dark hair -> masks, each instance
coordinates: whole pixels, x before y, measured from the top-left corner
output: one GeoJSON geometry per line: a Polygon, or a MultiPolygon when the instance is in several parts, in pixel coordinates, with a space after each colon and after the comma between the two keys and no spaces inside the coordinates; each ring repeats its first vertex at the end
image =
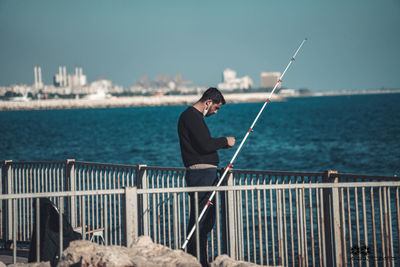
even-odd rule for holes
{"type": "Polygon", "coordinates": [[[204,102],[210,99],[212,100],[213,104],[217,104],[221,103],[224,105],[226,102],[222,94],[217,88],[211,87],[204,92],[200,100],[198,101],[203,102],[204,102]]]}

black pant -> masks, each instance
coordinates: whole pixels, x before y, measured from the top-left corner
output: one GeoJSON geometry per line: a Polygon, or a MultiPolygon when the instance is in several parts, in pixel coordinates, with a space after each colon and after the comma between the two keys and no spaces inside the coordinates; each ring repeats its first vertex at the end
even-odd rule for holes
{"type": "MultiPolygon", "coordinates": [[[[209,205],[205,214],[199,223],[199,232],[200,262],[203,266],[208,266],[207,253],[207,236],[214,226],[215,220],[215,209],[214,205],[209,205]]],[[[217,176],[217,168],[207,168],[209,169],[191,170],[187,170],[185,178],[187,185],[191,187],[200,186],[212,186],[216,185],[218,181],[217,176]]],[[[190,216],[188,230],[188,234],[196,222],[195,215],[195,198],[194,193],[189,193],[190,197],[190,216]]],[[[198,192],[198,211],[199,217],[212,192],[198,192]]],[[[188,253],[189,253],[196,257],[197,256],[196,245],[196,233],[195,231],[188,243],[188,253]]],[[[212,202],[214,202],[217,195],[215,195],[212,202]]],[[[225,251],[224,244],[222,250],[225,251]]],[[[224,217],[222,221],[224,221],[224,217]]]]}

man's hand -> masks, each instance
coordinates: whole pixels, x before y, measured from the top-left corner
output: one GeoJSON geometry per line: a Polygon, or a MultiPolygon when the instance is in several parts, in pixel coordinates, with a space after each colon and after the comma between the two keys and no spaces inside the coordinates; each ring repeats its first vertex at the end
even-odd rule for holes
{"type": "Polygon", "coordinates": [[[226,137],[228,145],[228,147],[233,147],[235,143],[235,138],[233,137],[226,137]]]}

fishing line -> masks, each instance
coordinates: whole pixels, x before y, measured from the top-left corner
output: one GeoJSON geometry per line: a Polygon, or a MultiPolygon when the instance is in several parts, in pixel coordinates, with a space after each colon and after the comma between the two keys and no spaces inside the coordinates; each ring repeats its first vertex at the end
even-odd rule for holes
{"type": "MultiPolygon", "coordinates": [[[[274,92],[278,86],[282,82],[282,78],[283,78],[286,72],[294,60],[297,54],[303,45],[307,41],[306,37],[301,43],[287,65],[281,76],[279,78],[269,95],[250,127],[233,156],[227,167],[226,167],[224,172],[216,186],[219,187],[223,181],[225,177],[232,165],[241,149],[243,145],[246,141],[249,135],[253,130],[253,128],[261,115],[267,104],[270,100],[274,92]]],[[[211,201],[212,201],[217,191],[213,191],[208,200],[206,204],[202,210],[198,218],[198,222],[200,222],[206,211],[209,205],[213,205],[211,201]]],[[[194,224],[191,230],[187,236],[185,241],[181,249],[184,250],[193,234],[196,229],[196,224],[194,224]]]]}

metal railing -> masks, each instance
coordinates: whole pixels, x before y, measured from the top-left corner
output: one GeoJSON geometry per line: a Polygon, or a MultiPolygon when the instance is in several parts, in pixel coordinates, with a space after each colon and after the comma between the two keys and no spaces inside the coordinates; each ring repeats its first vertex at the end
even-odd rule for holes
{"type": "MultiPolygon", "coordinates": [[[[163,195],[171,199],[169,204],[171,212],[166,214],[174,226],[162,229],[177,242],[170,244],[175,249],[185,238],[185,232],[179,229],[179,217],[180,209],[177,199],[189,192],[195,192],[195,199],[199,191],[218,191],[217,200],[222,192],[226,192],[233,197],[233,202],[228,205],[228,213],[232,223],[227,224],[228,236],[228,254],[237,259],[264,264],[295,266],[393,266],[400,264],[399,229],[400,221],[399,198],[398,200],[400,181],[380,181],[382,182],[316,183],[256,185],[186,188],[131,189],[132,198],[142,195],[147,195],[149,199],[159,199],[163,195]],[[359,201],[356,192],[365,192],[359,201]],[[368,200],[366,194],[372,194],[380,192],[368,200]],[[396,210],[390,207],[396,205],[396,210]],[[370,212],[365,211],[371,207],[370,212]],[[380,204],[374,206],[374,202],[380,204]],[[352,233],[350,237],[345,236],[352,233]]],[[[158,225],[149,225],[150,237],[159,230],[158,225]]],[[[218,252],[223,246],[220,239],[215,245],[218,252]]],[[[217,220],[216,229],[221,228],[222,223],[217,220]]],[[[137,228],[135,233],[127,236],[137,236],[140,232],[137,228]]],[[[216,201],[217,210],[222,210],[221,205],[216,201]]],[[[154,210],[153,218],[160,216],[154,210]]]]}
{"type": "Polygon", "coordinates": [[[209,237],[208,250],[210,260],[225,252],[237,259],[263,264],[293,266],[379,266],[383,264],[389,266],[400,264],[400,219],[399,184],[397,177],[342,174],[332,171],[313,173],[266,171],[232,170],[227,178],[226,185],[219,188],[209,187],[185,188],[185,168],[172,168],[91,163],[68,160],[64,162],[46,162],[16,163],[8,160],[1,163],[1,204],[0,209],[1,239],[29,243],[35,219],[31,200],[40,196],[47,196],[56,204],[64,206],[64,210],[73,226],[87,225],[82,232],[103,228],[106,244],[130,245],[136,235],[150,235],[155,242],[174,248],[179,248],[185,240],[190,209],[188,193],[218,190],[215,201],[216,213],[216,223],[209,237]]]}
{"type": "Polygon", "coordinates": [[[101,217],[94,210],[90,210],[88,204],[91,197],[102,200],[95,204],[97,209],[107,211],[107,206],[111,199],[124,195],[125,189],[110,189],[104,190],[52,192],[31,193],[17,194],[6,194],[0,195],[1,204],[5,204],[11,207],[11,213],[7,215],[7,220],[11,239],[13,243],[13,260],[16,264],[17,254],[18,242],[36,240],[36,259],[40,262],[41,237],[39,239],[41,228],[40,216],[36,216],[40,213],[40,207],[39,200],[42,198],[49,198],[56,202],[59,218],[59,231],[57,232],[59,237],[59,255],[61,255],[63,248],[63,217],[67,207],[67,203],[73,200],[78,204],[77,210],[81,216],[78,218],[81,224],[80,231],[82,234],[82,239],[90,239],[88,233],[93,235],[94,231],[88,231],[86,226],[93,225],[93,222],[101,220],[102,228],[100,229],[102,240],[104,244],[125,245],[126,221],[126,204],[124,200],[117,209],[121,211],[122,216],[114,217],[105,215],[101,217]],[[35,238],[32,234],[27,239],[20,233],[24,233],[25,228],[21,228],[22,223],[20,219],[31,216],[26,210],[20,209],[21,203],[27,201],[35,203],[34,207],[35,211],[32,217],[33,220],[31,230],[36,232],[35,238]]]}
{"type": "MultiPolygon", "coordinates": [[[[1,162],[1,194],[18,194],[52,192],[70,192],[91,190],[119,189],[129,186],[136,186],[136,176],[139,166],[111,164],[80,162],[70,159],[69,160],[58,162],[14,162],[9,160],[1,162]]],[[[82,209],[83,203],[86,208],[86,213],[94,216],[86,215],[90,221],[87,231],[105,227],[103,222],[99,219],[108,214],[114,218],[121,217],[121,210],[118,208],[122,201],[120,196],[115,196],[101,200],[98,196],[92,196],[82,200],[74,198],[66,200],[66,206],[65,211],[73,227],[81,226],[82,209]],[[101,204],[102,200],[106,202],[104,209],[97,209],[97,203],[101,204]]],[[[34,221],[33,214],[33,206],[32,199],[24,199],[17,202],[17,209],[21,215],[23,210],[26,215],[17,219],[20,228],[18,231],[18,241],[24,242],[28,242],[30,238],[34,221]]],[[[5,219],[11,217],[12,209],[11,202],[1,204],[0,210],[0,224],[2,224],[0,235],[0,240],[11,240],[11,222],[5,219]],[[4,224],[8,224],[6,228],[4,224]]],[[[48,197],[56,204],[58,204],[58,198],[48,197]]],[[[117,236],[113,236],[109,234],[110,240],[117,240],[117,236]]]]}

